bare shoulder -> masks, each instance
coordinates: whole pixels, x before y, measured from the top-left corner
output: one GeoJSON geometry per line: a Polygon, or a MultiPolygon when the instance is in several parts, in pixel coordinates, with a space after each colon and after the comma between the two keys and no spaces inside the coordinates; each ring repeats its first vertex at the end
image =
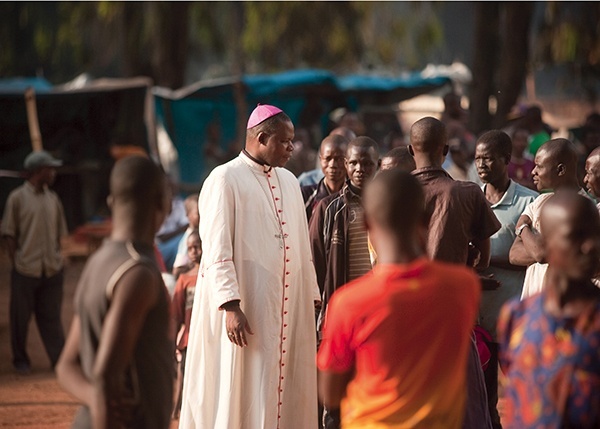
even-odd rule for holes
{"type": "Polygon", "coordinates": [[[118,303],[130,303],[131,305],[142,306],[145,304],[151,306],[156,302],[162,287],[164,287],[162,279],[157,268],[145,263],[140,263],[133,266],[129,269],[119,278],[114,287],[111,301],[111,305],[118,303]]]}

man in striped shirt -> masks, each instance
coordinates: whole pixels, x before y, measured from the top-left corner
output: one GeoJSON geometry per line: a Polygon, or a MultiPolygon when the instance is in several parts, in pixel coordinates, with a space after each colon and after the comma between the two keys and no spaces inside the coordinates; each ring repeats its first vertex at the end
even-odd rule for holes
{"type": "MultiPolygon", "coordinates": [[[[345,163],[348,179],[340,191],[322,200],[315,208],[309,227],[309,232],[314,262],[323,303],[320,312],[316,328],[320,332],[328,301],[337,288],[369,272],[372,267],[367,234],[364,223],[361,193],[364,187],[374,175],[380,163],[378,145],[372,138],[362,136],[356,138],[349,143],[346,154],[345,163]]],[[[325,428],[338,427],[338,416],[327,413],[325,428]]]]}

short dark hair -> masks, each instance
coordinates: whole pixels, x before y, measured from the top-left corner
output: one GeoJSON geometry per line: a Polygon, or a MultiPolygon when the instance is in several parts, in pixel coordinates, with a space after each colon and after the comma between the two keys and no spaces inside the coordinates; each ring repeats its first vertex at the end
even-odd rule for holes
{"type": "Polygon", "coordinates": [[[359,148],[366,149],[373,148],[377,154],[379,154],[379,150],[377,142],[373,139],[369,137],[365,136],[361,136],[355,138],[350,141],[347,147],[347,151],[354,147],[359,148]]]}
{"type": "Polygon", "coordinates": [[[408,146],[400,146],[392,149],[385,154],[382,158],[382,160],[388,158],[392,159],[396,165],[406,171],[413,171],[416,167],[415,161],[408,148],[408,146]]]}
{"type": "Polygon", "coordinates": [[[412,124],[410,131],[410,141],[415,151],[423,153],[434,153],[442,149],[447,143],[447,134],[446,127],[442,122],[435,118],[431,117],[425,117],[412,124]]]}
{"type": "Polygon", "coordinates": [[[554,159],[556,163],[563,163],[570,169],[576,172],[578,154],[577,156],[577,151],[574,145],[570,140],[563,138],[555,138],[544,143],[538,150],[537,152],[544,151],[554,159]]]}
{"type": "Polygon", "coordinates": [[[504,131],[498,130],[491,130],[482,134],[477,140],[477,144],[486,144],[491,145],[492,151],[506,158],[511,156],[512,150],[512,141],[510,137],[504,131]]]}

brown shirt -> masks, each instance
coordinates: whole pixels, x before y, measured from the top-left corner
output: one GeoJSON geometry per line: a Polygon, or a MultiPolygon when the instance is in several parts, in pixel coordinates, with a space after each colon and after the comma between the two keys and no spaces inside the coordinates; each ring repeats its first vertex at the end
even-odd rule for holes
{"type": "Polygon", "coordinates": [[[463,181],[455,181],[442,168],[427,167],[415,170],[411,173],[420,181],[423,186],[426,202],[426,213],[430,218],[427,245],[427,251],[430,258],[453,263],[466,264],[468,257],[468,243],[474,239],[484,240],[500,229],[501,225],[494,214],[482,191],[475,183],[463,181]]]}

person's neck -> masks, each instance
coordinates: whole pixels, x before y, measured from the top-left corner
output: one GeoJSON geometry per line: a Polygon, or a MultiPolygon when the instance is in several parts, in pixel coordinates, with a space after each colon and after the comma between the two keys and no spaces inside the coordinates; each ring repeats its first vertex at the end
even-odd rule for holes
{"type": "Polygon", "coordinates": [[[418,245],[416,241],[400,240],[395,239],[391,234],[388,234],[389,239],[380,240],[378,244],[377,255],[377,260],[378,264],[406,264],[410,263],[424,255],[422,248],[418,245]]]}
{"type": "Polygon", "coordinates": [[[544,308],[550,313],[556,316],[567,317],[577,317],[591,305],[595,305],[600,299],[600,290],[590,279],[578,280],[573,280],[568,278],[561,272],[556,271],[550,265],[547,272],[544,284],[545,294],[544,308]]]}
{"type": "Polygon", "coordinates": [[[444,157],[422,153],[415,152],[414,158],[416,166],[416,169],[427,168],[442,168],[443,163],[444,161],[444,157]]]}
{"type": "Polygon", "coordinates": [[[45,183],[35,177],[31,177],[33,178],[28,179],[28,181],[33,187],[37,193],[43,192],[45,187],[45,183]]]}
{"type": "Polygon", "coordinates": [[[253,149],[247,147],[242,150],[246,156],[252,160],[253,161],[262,166],[266,165],[267,164],[263,161],[259,159],[258,154],[257,152],[252,150],[253,149]]]}
{"type": "Polygon", "coordinates": [[[576,178],[570,178],[555,184],[554,188],[553,186],[554,191],[567,189],[570,189],[578,191],[580,188],[576,178]]]}
{"type": "Polygon", "coordinates": [[[152,217],[148,216],[136,216],[128,212],[120,212],[118,209],[113,211],[113,224],[110,238],[115,241],[129,241],[143,244],[153,246],[154,242],[154,238],[156,230],[153,226],[152,217]]]}
{"type": "Polygon", "coordinates": [[[359,196],[362,196],[362,188],[356,187],[349,179],[348,181],[348,186],[352,192],[359,196]]]}
{"type": "Polygon", "coordinates": [[[345,180],[339,181],[340,182],[335,182],[329,181],[326,176],[324,179],[324,183],[330,193],[334,193],[337,192],[343,187],[345,180]]]}
{"type": "Polygon", "coordinates": [[[508,189],[510,185],[510,179],[506,173],[505,175],[497,180],[490,182],[486,183],[485,190],[485,195],[487,200],[492,204],[494,204],[501,200],[504,195],[508,189]]]}

